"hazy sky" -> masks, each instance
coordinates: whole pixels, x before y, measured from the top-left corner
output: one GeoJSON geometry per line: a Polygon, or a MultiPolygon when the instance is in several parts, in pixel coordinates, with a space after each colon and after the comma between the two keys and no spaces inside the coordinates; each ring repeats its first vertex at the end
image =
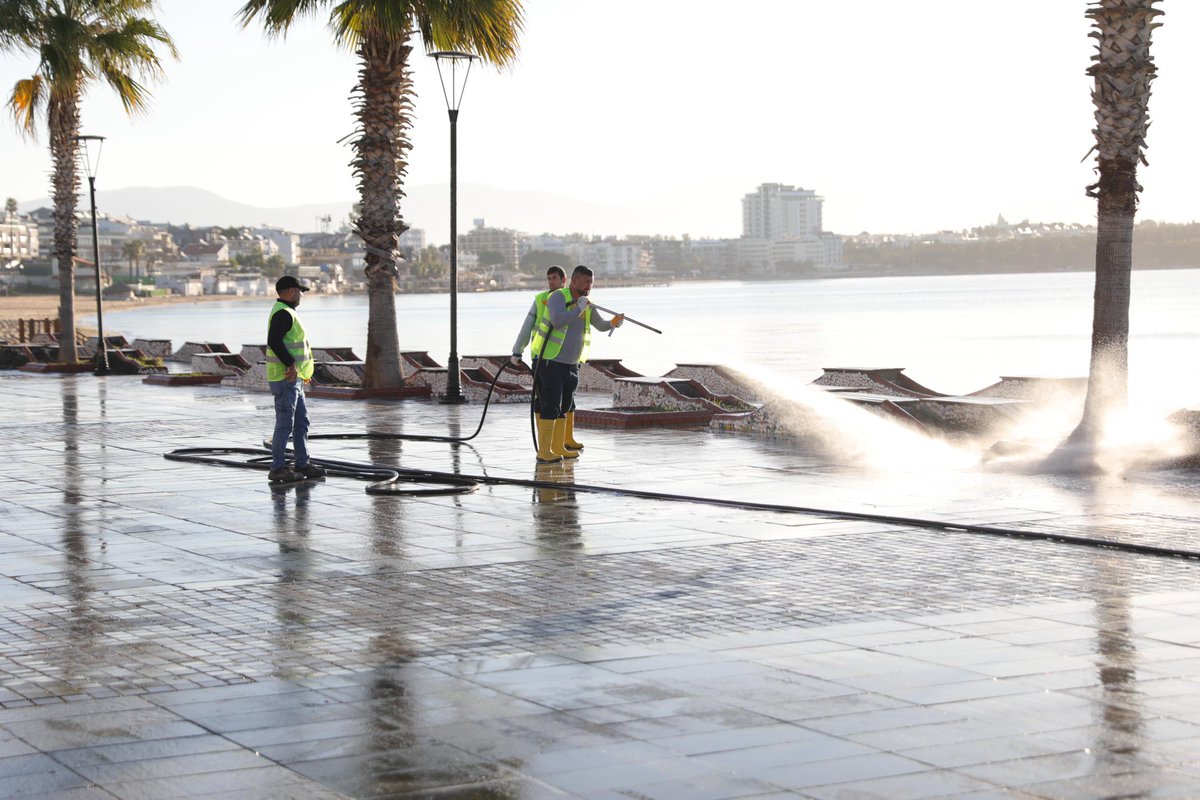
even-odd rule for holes
{"type": "MultiPolygon", "coordinates": [[[[1010,220],[1092,222],[1096,209],[1082,192],[1092,178],[1091,125],[1090,81],[1084,73],[1092,51],[1085,0],[742,0],[525,0],[526,24],[519,63],[503,72],[477,67],[471,74],[459,123],[459,181],[544,192],[633,209],[640,226],[631,232],[720,236],[740,235],[740,197],[764,181],[814,188],[826,198],[825,227],[836,232],[919,232],[989,223],[1001,212],[1010,220]]],[[[353,130],[349,99],[356,68],[353,54],[336,49],[318,21],[297,27],[284,41],[267,41],[257,29],[241,30],[233,21],[239,0],[162,0],[160,19],[177,41],[182,61],[168,65],[149,116],[128,122],[110,91],[96,87],[83,104],[83,131],[108,136],[100,180],[107,187],[195,185],[250,204],[276,207],[356,198],[344,137],[353,130]]],[[[1152,49],[1158,65],[1141,218],[1191,222],[1200,175],[1200,112],[1195,91],[1200,72],[1200,1],[1167,0],[1152,49]]],[[[408,182],[413,185],[445,183],[448,172],[448,120],[435,68],[417,48],[415,80],[418,95],[408,182]]],[[[50,194],[45,133],[32,145],[5,124],[0,127],[0,194],[29,200],[50,194]]],[[[0,57],[0,83],[7,96],[15,80],[32,72],[32,58],[0,57]]],[[[460,205],[460,227],[474,214],[460,205]]],[[[539,233],[536,219],[522,226],[539,233]]]]}

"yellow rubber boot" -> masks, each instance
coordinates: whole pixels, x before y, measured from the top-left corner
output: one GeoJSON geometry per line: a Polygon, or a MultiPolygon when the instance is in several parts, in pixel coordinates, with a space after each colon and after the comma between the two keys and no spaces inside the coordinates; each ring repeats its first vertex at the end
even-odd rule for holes
{"type": "Polygon", "coordinates": [[[567,426],[567,422],[565,418],[559,418],[553,421],[553,431],[552,450],[555,456],[559,456],[565,459],[575,459],[579,457],[578,452],[566,448],[564,442],[567,426]]]}
{"type": "Polygon", "coordinates": [[[566,429],[564,439],[564,445],[567,450],[579,451],[584,449],[584,445],[574,439],[574,426],[575,412],[571,411],[566,414],[566,429]]]}
{"type": "Polygon", "coordinates": [[[555,453],[552,448],[554,432],[554,420],[544,420],[539,416],[536,421],[538,446],[536,459],[538,463],[556,463],[562,461],[562,456],[555,453]]]}

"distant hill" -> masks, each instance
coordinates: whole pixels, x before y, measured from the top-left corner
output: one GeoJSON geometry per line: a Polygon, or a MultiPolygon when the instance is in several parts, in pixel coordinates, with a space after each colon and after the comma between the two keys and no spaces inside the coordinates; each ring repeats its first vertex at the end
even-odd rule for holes
{"type": "MultiPolygon", "coordinates": [[[[273,225],[299,233],[320,230],[319,217],[330,216],[332,229],[337,229],[348,217],[355,199],[272,208],[240,203],[199,187],[133,187],[96,192],[99,211],[157,223],[188,224],[196,226],[273,225]]],[[[459,184],[458,228],[461,233],[470,229],[475,218],[484,218],[488,226],[518,229],[529,234],[577,232],[606,235],[646,233],[644,211],[631,207],[616,207],[548,193],[510,190],[479,184],[459,184]]],[[[410,227],[424,229],[430,242],[443,244],[449,240],[449,184],[410,186],[401,211],[410,227]]],[[[19,203],[22,211],[52,205],[47,197],[19,203]]],[[[86,207],[86,198],[82,198],[81,208],[86,207]]]]}
{"type": "MultiPolygon", "coordinates": [[[[1096,234],[1093,230],[1082,235],[1048,236],[973,242],[930,243],[907,246],[862,245],[848,241],[843,249],[846,262],[858,274],[895,274],[899,275],[983,273],[1018,271],[1062,271],[1095,269],[1096,234]]],[[[1200,268],[1200,223],[1166,223],[1143,221],[1137,224],[1133,239],[1133,269],[1200,268]]]]}

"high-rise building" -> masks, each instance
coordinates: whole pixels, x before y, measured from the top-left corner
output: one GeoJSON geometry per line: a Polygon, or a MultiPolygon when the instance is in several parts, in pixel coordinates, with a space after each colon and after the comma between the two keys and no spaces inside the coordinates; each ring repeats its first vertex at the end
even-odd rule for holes
{"type": "Polygon", "coordinates": [[[815,191],[775,183],[761,184],[754,192],[743,196],[743,237],[774,241],[796,238],[811,234],[818,235],[822,232],[822,216],[823,198],[816,195],[815,191]]]}
{"type": "Polygon", "coordinates": [[[765,183],[743,198],[743,233],[734,250],[735,270],[772,275],[782,272],[833,269],[842,266],[841,238],[823,230],[823,199],[814,191],[776,183],[765,183]]]}
{"type": "Polygon", "coordinates": [[[458,234],[458,247],[460,255],[466,253],[480,255],[488,252],[504,258],[502,264],[510,269],[516,269],[519,262],[518,234],[515,230],[487,227],[483,218],[476,218],[474,222],[474,228],[466,233],[458,234]]]}

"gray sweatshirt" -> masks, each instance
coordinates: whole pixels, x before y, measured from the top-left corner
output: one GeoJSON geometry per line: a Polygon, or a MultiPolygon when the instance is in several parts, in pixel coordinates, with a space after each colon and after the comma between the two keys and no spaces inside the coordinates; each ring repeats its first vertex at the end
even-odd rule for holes
{"type": "MultiPolygon", "coordinates": [[[[552,361],[573,365],[579,362],[582,350],[584,330],[584,315],[580,308],[580,302],[587,298],[580,298],[568,308],[561,292],[555,292],[550,295],[547,306],[549,313],[551,325],[556,329],[566,328],[566,335],[559,353],[552,361]]],[[[598,311],[592,310],[591,317],[591,326],[600,331],[608,331],[613,328],[609,321],[601,317],[598,311]]]]}
{"type": "MultiPolygon", "coordinates": [[[[538,305],[536,296],[525,319],[525,320],[511,351],[514,356],[519,357],[523,354],[525,348],[529,345],[538,313],[538,305]]],[[[537,358],[539,354],[535,352],[531,353],[531,358],[537,358]]]]}

